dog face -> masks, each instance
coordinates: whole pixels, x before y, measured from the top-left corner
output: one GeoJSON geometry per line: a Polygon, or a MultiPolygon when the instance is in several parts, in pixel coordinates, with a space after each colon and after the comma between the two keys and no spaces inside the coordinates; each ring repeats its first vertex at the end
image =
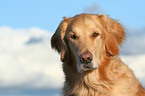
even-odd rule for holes
{"type": "Polygon", "coordinates": [[[113,20],[108,17],[109,16],[103,15],[98,15],[84,14],[80,14],[82,15],[78,15],[72,18],[64,18],[64,20],[59,26],[57,30],[53,36],[51,41],[52,47],[56,49],[57,51],[61,53],[61,60],[65,63],[70,56],[73,61],[72,60],[72,64],[75,64],[77,69],[78,69],[78,72],[81,72],[89,70],[94,70],[98,68],[104,55],[105,54],[111,56],[117,55],[119,50],[118,47],[118,45],[120,45],[124,36],[124,32],[120,24],[113,20]]]}
{"type": "Polygon", "coordinates": [[[103,34],[103,30],[101,29],[101,25],[95,16],[94,17],[86,16],[79,16],[73,22],[72,21],[68,27],[66,35],[66,38],[68,42],[69,47],[71,51],[74,56],[78,71],[81,72],[83,71],[96,69],[100,63],[100,54],[102,46],[103,40],[102,42],[103,34]]]}

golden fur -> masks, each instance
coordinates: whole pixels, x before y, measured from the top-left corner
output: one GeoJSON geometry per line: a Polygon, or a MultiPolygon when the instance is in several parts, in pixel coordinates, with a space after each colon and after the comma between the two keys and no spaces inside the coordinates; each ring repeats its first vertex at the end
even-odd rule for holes
{"type": "Polygon", "coordinates": [[[125,36],[125,33],[121,25],[114,20],[105,15],[80,14],[73,17],[72,18],[68,18],[64,17],[64,19],[59,26],[56,31],[51,40],[51,42],[52,48],[56,49],[61,55],[61,59],[63,63],[63,69],[65,76],[65,82],[63,90],[63,96],[145,96],[145,91],[144,89],[139,83],[135,77],[132,71],[122,62],[118,56],[119,52],[119,50],[118,46],[121,46],[121,44],[125,36]],[[88,51],[92,53],[93,57],[92,66],[93,70],[85,70],[81,67],[79,67],[83,65],[80,62],[78,57],[85,52],[89,52],[88,51]],[[98,35],[94,34],[94,32],[98,34],[98,35]]]}

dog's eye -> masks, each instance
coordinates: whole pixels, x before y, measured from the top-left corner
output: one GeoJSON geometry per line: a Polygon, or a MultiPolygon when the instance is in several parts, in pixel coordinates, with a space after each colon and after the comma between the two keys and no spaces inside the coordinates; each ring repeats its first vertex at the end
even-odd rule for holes
{"type": "Polygon", "coordinates": [[[93,32],[93,37],[96,37],[100,35],[100,34],[95,32],[94,34],[93,32]]]}
{"type": "Polygon", "coordinates": [[[77,37],[77,36],[73,34],[74,35],[69,36],[73,39],[76,39],[77,37]]]}

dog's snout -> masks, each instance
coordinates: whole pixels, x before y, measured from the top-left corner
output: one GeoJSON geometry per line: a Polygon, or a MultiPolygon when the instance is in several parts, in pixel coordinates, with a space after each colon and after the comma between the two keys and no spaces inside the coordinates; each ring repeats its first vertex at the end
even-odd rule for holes
{"type": "Polygon", "coordinates": [[[80,55],[80,59],[81,63],[82,63],[86,64],[91,63],[92,59],[93,59],[93,55],[89,52],[86,52],[80,55]]]}

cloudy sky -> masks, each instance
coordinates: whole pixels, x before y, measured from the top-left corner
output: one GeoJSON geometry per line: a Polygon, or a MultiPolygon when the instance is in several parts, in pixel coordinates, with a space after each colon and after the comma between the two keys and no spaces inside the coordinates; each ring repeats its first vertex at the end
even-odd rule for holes
{"type": "Polygon", "coordinates": [[[82,13],[91,13],[95,14],[99,13],[108,14],[112,18],[119,21],[124,27],[127,34],[126,39],[122,47],[120,56],[125,63],[133,70],[136,76],[145,87],[145,25],[145,5],[144,7],[145,1],[141,0],[136,1],[130,0],[124,1],[120,0],[116,1],[112,0],[89,0],[91,1],[85,0],[74,0],[70,1],[66,0],[52,0],[54,1],[46,0],[1,0],[0,3],[0,96],[5,94],[6,95],[34,95],[32,96],[38,95],[43,96],[41,95],[57,96],[59,93],[64,81],[64,76],[61,68],[61,64],[59,56],[55,51],[51,49],[50,44],[50,39],[52,35],[55,31],[58,25],[64,16],[69,17],[82,13]]]}

